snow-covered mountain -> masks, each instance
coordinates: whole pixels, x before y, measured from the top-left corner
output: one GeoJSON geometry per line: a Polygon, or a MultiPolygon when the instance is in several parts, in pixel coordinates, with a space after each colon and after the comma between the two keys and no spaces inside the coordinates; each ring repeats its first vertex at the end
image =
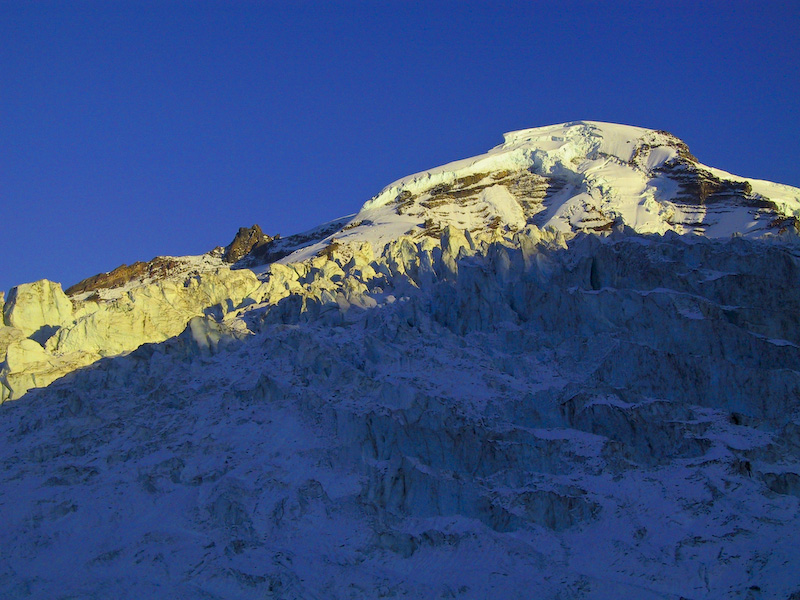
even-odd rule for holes
{"type": "Polygon", "coordinates": [[[699,164],[682,141],[664,132],[590,121],[508,133],[503,144],[482,155],[400,179],[365,204],[357,214],[288,238],[265,236],[260,228],[242,229],[230,245],[198,257],[162,257],[103,274],[67,289],[46,280],[16,287],[5,302],[0,340],[0,407],[3,518],[0,587],[4,597],[303,598],[800,598],[800,463],[800,265],[798,235],[800,189],[736,176],[699,164]]]}

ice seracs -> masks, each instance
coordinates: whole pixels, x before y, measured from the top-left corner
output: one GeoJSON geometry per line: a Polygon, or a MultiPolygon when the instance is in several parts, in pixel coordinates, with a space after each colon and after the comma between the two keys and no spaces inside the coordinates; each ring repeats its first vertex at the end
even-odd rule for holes
{"type": "Polygon", "coordinates": [[[217,261],[198,257],[174,259],[183,266],[169,275],[157,280],[133,280],[118,288],[92,290],[68,297],[58,284],[45,280],[14,287],[4,308],[4,324],[0,329],[0,353],[6,358],[0,365],[0,401],[19,398],[33,387],[41,387],[66,374],[104,357],[126,353],[145,343],[159,342],[183,332],[192,317],[213,313],[221,316],[247,302],[253,302],[249,295],[262,285],[252,272],[245,270],[231,270],[217,261]]]}
{"type": "MultiPolygon", "coordinates": [[[[12,347],[12,361],[0,369],[0,398],[18,398],[33,385],[43,385],[73,369],[103,357],[127,352],[144,343],[161,341],[179,333],[193,317],[210,310],[225,313],[244,304],[271,302],[295,288],[342,280],[361,293],[362,280],[347,276],[348,268],[380,277],[382,260],[395,260],[388,244],[414,255],[420,241],[433,258],[445,231],[464,237],[464,246],[476,247],[475,238],[490,240],[512,239],[515,232],[531,229],[560,243],[579,232],[607,233],[613,227],[627,227],[636,234],[699,234],[708,238],[796,236],[800,204],[800,189],[738,177],[700,164],[682,141],[666,132],[591,121],[578,121],[559,125],[506,133],[504,143],[477,157],[461,160],[398,180],[370,199],[354,217],[339,219],[308,232],[285,238],[264,235],[259,227],[243,228],[226,250],[199,257],[161,257],[93,277],[62,292],[59,284],[43,281],[19,286],[12,291],[3,309],[5,331],[0,336],[0,356],[12,347]],[[355,263],[334,267],[336,261],[318,259],[336,250],[355,254],[355,263]],[[275,263],[290,265],[290,272],[304,273],[295,283],[286,283],[275,263]],[[17,372],[9,364],[25,365],[25,374],[17,372]],[[32,338],[41,348],[17,340],[32,338]],[[26,352],[32,352],[30,361],[18,360],[26,352]],[[238,269],[227,268],[232,261],[238,269]]],[[[375,301],[355,294],[357,304],[375,301]]],[[[443,254],[454,266],[457,254],[443,254]]]]}
{"type": "Polygon", "coordinates": [[[531,224],[514,233],[498,227],[477,233],[447,225],[437,238],[401,236],[376,254],[368,242],[337,243],[306,262],[268,265],[263,285],[224,315],[218,307],[190,319],[183,333],[82,370],[0,408],[0,488],[5,502],[0,583],[8,598],[122,596],[131,586],[147,597],[292,598],[520,598],[534,590],[544,600],[701,597],[752,600],[755,586],[764,597],[791,598],[797,587],[800,488],[800,325],[800,266],[792,245],[744,239],[638,235],[619,225],[602,235],[581,233],[567,240],[563,233],[531,224]]]}
{"type": "Polygon", "coordinates": [[[36,282],[19,285],[12,289],[8,300],[3,307],[3,319],[5,324],[18,329],[27,336],[33,335],[39,332],[44,333],[43,328],[57,328],[72,321],[73,305],[71,301],[63,291],[60,284],[45,280],[41,280],[36,282]]]}
{"type": "Polygon", "coordinates": [[[260,228],[243,229],[226,252],[222,247],[199,257],[164,257],[107,272],[67,289],[46,280],[18,287],[8,296],[0,329],[0,400],[0,422],[1,588],[4,598],[141,596],[151,598],[521,598],[564,599],[799,598],[797,538],[800,534],[800,270],[796,229],[799,190],[738,177],[700,165],[679,139],[662,132],[590,121],[507,133],[505,143],[483,155],[410,176],[389,186],[357,213],[294,236],[266,238],[260,228]]]}

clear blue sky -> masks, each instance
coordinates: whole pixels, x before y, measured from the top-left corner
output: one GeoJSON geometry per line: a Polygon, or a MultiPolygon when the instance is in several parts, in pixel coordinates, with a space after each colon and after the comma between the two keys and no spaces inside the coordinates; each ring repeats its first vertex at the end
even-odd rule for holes
{"type": "Polygon", "coordinates": [[[198,254],[229,242],[238,227],[259,223],[266,232],[286,235],[352,212],[389,182],[407,174],[483,152],[502,141],[502,132],[586,118],[669,130],[686,141],[700,161],[739,174],[800,186],[800,5],[796,2],[631,2],[422,2],[14,2],[0,2],[0,290],[43,277],[69,285],[92,274],[161,254],[198,254]]]}

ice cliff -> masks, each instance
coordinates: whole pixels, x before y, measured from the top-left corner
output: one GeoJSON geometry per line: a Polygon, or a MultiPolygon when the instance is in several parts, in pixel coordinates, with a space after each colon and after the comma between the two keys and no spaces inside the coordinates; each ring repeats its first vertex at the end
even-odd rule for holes
{"type": "Polygon", "coordinates": [[[0,585],[5,597],[106,597],[199,598],[798,598],[800,559],[795,547],[800,528],[800,263],[796,226],[800,189],[741,178],[699,164],[680,140],[662,132],[588,121],[516,132],[487,154],[402,179],[387,187],[354,216],[287,239],[256,236],[250,255],[238,250],[233,270],[222,259],[230,250],[168,260],[168,271],[137,270],[134,278],[66,295],[58,284],[43,281],[16,287],[5,301],[0,339],[4,404],[0,408],[1,501],[4,508],[0,585]]]}
{"type": "Polygon", "coordinates": [[[223,313],[246,302],[249,294],[262,285],[250,271],[232,271],[206,257],[200,257],[205,260],[175,259],[185,267],[163,279],[135,281],[126,289],[107,289],[77,297],[69,297],[63,292],[60,284],[44,280],[18,286],[12,289],[3,308],[4,325],[0,330],[0,353],[6,356],[0,367],[0,401],[18,398],[34,387],[42,387],[69,372],[94,362],[102,357],[118,355],[132,350],[144,343],[163,341],[182,332],[191,318],[213,310],[223,313]]]}

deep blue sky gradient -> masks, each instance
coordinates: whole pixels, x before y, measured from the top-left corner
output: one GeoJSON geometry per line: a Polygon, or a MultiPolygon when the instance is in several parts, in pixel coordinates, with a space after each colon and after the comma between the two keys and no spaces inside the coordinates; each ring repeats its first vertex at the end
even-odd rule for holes
{"type": "Polygon", "coordinates": [[[61,281],[65,287],[95,273],[161,254],[197,254],[229,242],[238,227],[259,223],[267,233],[291,234],[357,210],[361,204],[398,177],[488,150],[502,141],[504,131],[587,118],[668,130],[685,140],[700,161],[735,173],[800,186],[800,4],[771,2],[734,3],[460,2],[4,2],[0,3],[0,290],[42,277],[61,281]]]}

